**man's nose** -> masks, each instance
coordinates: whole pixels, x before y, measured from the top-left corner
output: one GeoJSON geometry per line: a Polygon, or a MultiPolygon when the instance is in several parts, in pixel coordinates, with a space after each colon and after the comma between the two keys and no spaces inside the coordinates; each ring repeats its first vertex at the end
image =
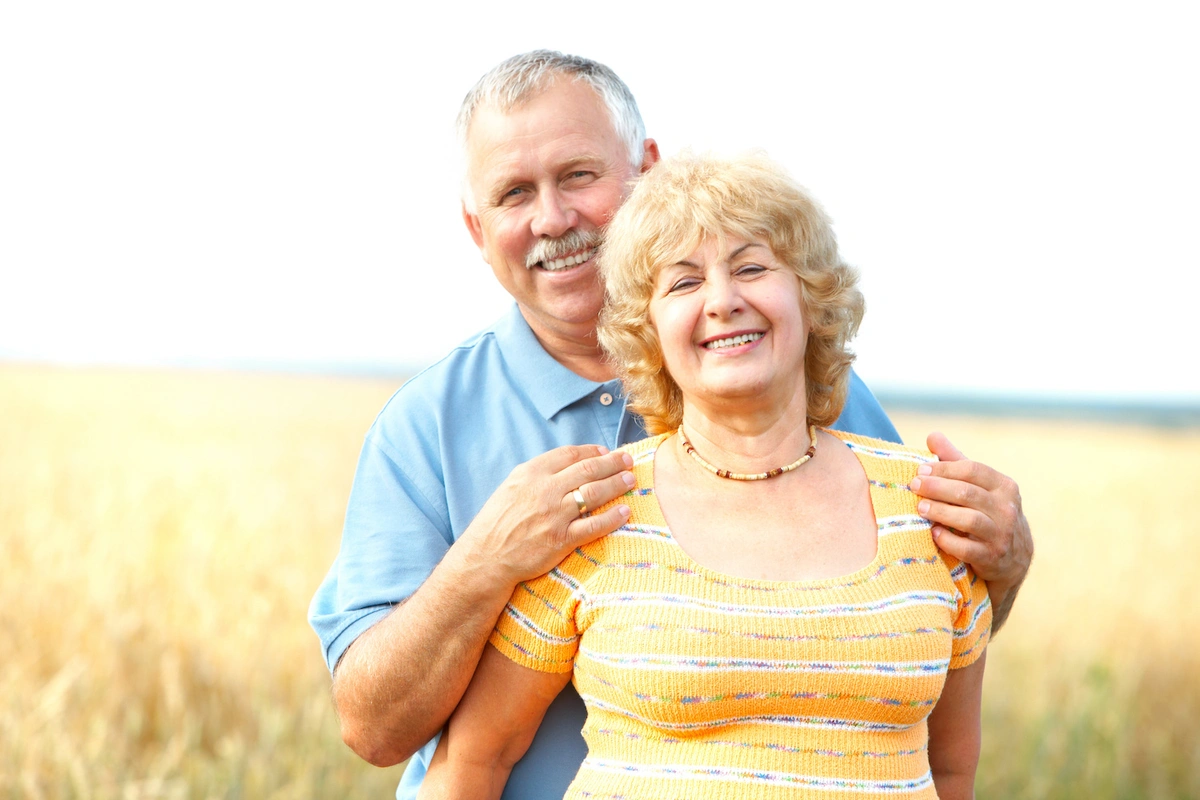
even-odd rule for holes
{"type": "Polygon", "coordinates": [[[532,223],[532,234],[541,237],[558,238],[576,226],[578,216],[560,192],[553,189],[539,191],[536,201],[532,223]]]}

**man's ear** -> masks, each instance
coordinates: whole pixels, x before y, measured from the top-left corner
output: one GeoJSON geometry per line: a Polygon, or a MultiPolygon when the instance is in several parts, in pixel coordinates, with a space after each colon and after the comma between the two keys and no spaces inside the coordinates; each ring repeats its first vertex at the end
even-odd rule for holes
{"type": "Polygon", "coordinates": [[[482,228],[479,217],[468,210],[464,202],[462,205],[462,218],[473,240],[476,245],[484,255],[484,259],[486,262],[486,254],[484,250],[484,240],[482,228]]]}
{"type": "Polygon", "coordinates": [[[661,158],[657,144],[653,138],[648,138],[643,142],[644,152],[644,156],[640,171],[643,174],[649,170],[661,158]]]}

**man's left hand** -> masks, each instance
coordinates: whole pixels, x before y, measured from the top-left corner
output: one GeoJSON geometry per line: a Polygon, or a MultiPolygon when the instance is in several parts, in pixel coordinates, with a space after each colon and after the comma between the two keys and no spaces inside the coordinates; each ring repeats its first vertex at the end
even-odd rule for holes
{"type": "Polygon", "coordinates": [[[1012,479],[983,464],[969,460],[942,433],[934,432],[927,437],[927,447],[941,460],[920,467],[911,487],[921,498],[917,512],[933,523],[934,542],[945,552],[969,564],[982,579],[987,580],[993,608],[992,633],[997,632],[1005,621],[1032,560],[1033,542],[1028,522],[1023,512],[1019,488],[1012,479]]]}

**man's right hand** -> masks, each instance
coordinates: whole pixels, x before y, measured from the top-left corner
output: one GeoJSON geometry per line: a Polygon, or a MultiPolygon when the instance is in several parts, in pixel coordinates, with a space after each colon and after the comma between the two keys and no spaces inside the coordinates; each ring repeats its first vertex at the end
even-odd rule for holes
{"type": "Polygon", "coordinates": [[[602,446],[561,446],[516,467],[492,495],[455,545],[466,550],[472,563],[507,588],[550,571],[573,549],[618,528],[629,516],[629,506],[620,503],[582,517],[572,492],[580,490],[588,510],[597,509],[627,493],[634,485],[631,456],[622,452],[610,453],[602,446]]]}
{"type": "Polygon", "coordinates": [[[345,742],[364,759],[379,766],[391,766],[405,760],[441,729],[464,693],[495,624],[517,584],[548,572],[575,548],[616,529],[629,517],[628,507],[618,503],[599,514],[582,516],[572,492],[580,490],[588,509],[596,509],[626,493],[633,485],[632,460],[626,453],[611,453],[599,446],[567,446],[552,450],[516,467],[494,493],[420,588],[408,599],[357,638],[345,652],[334,673],[334,696],[345,742]]]}

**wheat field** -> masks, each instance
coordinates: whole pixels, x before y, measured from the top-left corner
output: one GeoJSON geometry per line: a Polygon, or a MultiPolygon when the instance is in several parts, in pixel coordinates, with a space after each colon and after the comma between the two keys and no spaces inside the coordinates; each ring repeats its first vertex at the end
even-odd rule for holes
{"type": "MultiPolygon", "coordinates": [[[[340,742],[320,650],[305,620],[306,604],[336,551],[344,507],[362,435],[394,387],[390,381],[207,373],[65,370],[0,365],[0,721],[0,796],[38,798],[238,798],[391,797],[400,773],[360,763],[340,742]]],[[[1037,558],[1012,617],[990,650],[984,708],[984,751],[977,785],[980,798],[1200,798],[1200,647],[1190,639],[1200,626],[1190,575],[1200,560],[1200,532],[1185,504],[1200,476],[1200,432],[1057,422],[896,415],[905,440],[918,443],[933,427],[946,431],[960,448],[1019,479],[1037,542],[1037,558]]]]}

